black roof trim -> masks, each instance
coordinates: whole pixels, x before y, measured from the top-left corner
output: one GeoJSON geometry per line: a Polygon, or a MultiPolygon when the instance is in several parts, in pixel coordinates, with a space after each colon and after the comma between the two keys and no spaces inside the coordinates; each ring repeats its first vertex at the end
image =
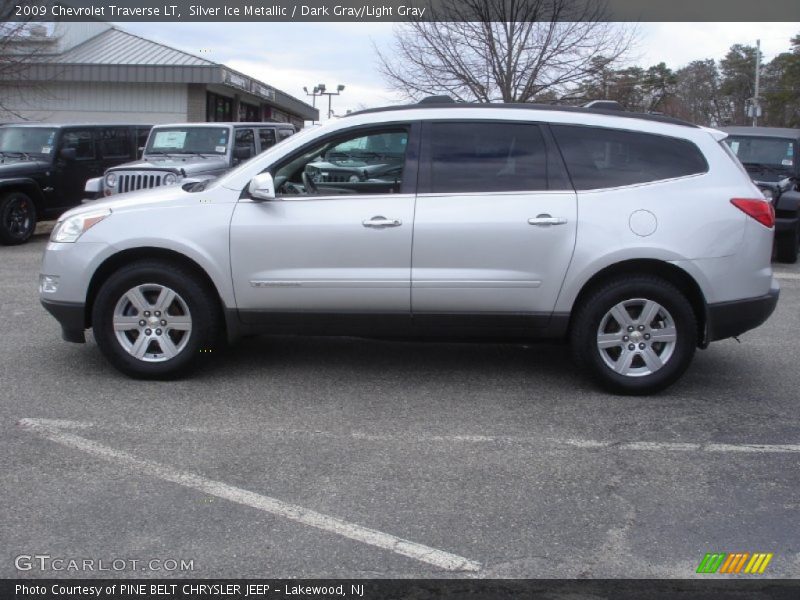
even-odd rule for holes
{"type": "Polygon", "coordinates": [[[23,122],[3,122],[0,127],[15,127],[38,128],[52,128],[59,129],[77,127],[90,127],[94,128],[107,127],[147,127],[152,128],[153,124],[133,123],[126,122],[120,123],[93,123],[89,122],[73,123],[62,123],[32,122],[27,121],[23,122]]]}
{"type": "Polygon", "coordinates": [[[356,115],[403,110],[428,109],[481,108],[491,109],[506,108],[539,111],[553,111],[588,114],[595,114],[626,118],[631,118],[677,125],[695,128],[699,128],[699,126],[684,120],[660,115],[594,108],[526,103],[444,103],[434,102],[432,103],[416,104],[380,107],[362,110],[348,114],[344,118],[356,115]]]}
{"type": "Polygon", "coordinates": [[[727,126],[718,128],[722,131],[734,136],[758,137],[769,138],[792,139],[800,139],[800,129],[794,128],[761,127],[741,126],[727,126]]]}

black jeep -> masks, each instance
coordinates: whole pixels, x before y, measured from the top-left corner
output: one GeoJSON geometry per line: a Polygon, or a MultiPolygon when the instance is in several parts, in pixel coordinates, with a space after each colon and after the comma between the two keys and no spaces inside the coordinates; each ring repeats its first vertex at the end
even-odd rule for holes
{"type": "Polygon", "coordinates": [[[7,245],[25,243],[33,234],[37,220],[54,218],[70,208],[80,204],[84,196],[85,180],[102,174],[109,167],[136,159],[139,147],[145,144],[151,125],[60,125],[40,124],[9,124],[0,126],[0,243],[7,245]]]}
{"type": "Polygon", "coordinates": [[[800,245],[800,129],[760,127],[726,127],[721,129],[729,134],[725,141],[747,170],[754,182],[772,202],[776,213],[775,240],[775,257],[779,262],[792,263],[797,262],[800,245]]]}

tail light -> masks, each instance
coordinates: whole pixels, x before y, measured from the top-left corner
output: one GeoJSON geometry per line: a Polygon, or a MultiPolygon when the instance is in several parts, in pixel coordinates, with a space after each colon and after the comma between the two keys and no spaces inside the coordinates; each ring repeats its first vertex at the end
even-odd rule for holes
{"type": "Polygon", "coordinates": [[[773,205],[764,199],[732,198],[730,202],[749,216],[768,228],[773,228],[775,224],[775,214],[773,205]]]}

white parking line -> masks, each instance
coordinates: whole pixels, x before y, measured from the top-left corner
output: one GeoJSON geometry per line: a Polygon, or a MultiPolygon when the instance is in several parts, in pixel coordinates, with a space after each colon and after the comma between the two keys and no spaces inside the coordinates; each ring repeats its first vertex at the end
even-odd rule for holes
{"type": "Polygon", "coordinates": [[[95,457],[129,469],[140,474],[164,480],[220,498],[279,516],[360,542],[384,549],[448,571],[466,571],[475,572],[481,570],[481,564],[463,557],[355,524],[273,498],[239,488],[192,473],[180,470],[148,460],[139,459],[131,455],[69,432],[63,429],[84,429],[92,424],[67,421],[24,418],[17,424],[24,429],[35,433],[53,442],[85,452],[95,457]]]}
{"type": "Polygon", "coordinates": [[[585,449],[602,448],[610,448],[622,450],[661,451],[726,452],[753,453],[800,453],[800,445],[794,444],[737,444],[652,442],[645,441],[623,442],[570,439],[552,440],[554,442],[585,449]]]}
{"type": "Polygon", "coordinates": [[[185,433],[219,435],[259,435],[293,437],[321,437],[335,439],[351,439],[370,442],[413,442],[475,444],[511,444],[565,446],[583,449],[597,449],[606,448],[622,450],[655,451],[766,453],[800,453],[800,444],[736,444],[701,442],[618,441],[570,438],[557,438],[528,435],[518,436],[508,435],[456,434],[447,435],[402,433],[396,434],[366,433],[357,431],[344,433],[308,429],[304,430],[260,427],[252,430],[236,428],[203,428],[191,427],[163,429],[159,427],[128,424],[107,425],[65,420],[41,419],[22,419],[19,423],[24,426],[29,423],[55,430],[96,428],[110,430],[128,430],[142,433],[155,432],[185,433]]]}
{"type": "Polygon", "coordinates": [[[800,274],[796,273],[774,273],[773,276],[778,279],[789,280],[800,280],[800,274]]]}

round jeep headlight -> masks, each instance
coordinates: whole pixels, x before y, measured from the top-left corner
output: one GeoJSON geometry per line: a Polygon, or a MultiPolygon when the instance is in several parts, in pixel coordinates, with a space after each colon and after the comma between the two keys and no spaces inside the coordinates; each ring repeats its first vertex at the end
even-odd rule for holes
{"type": "Polygon", "coordinates": [[[167,173],[164,177],[163,181],[165,186],[166,185],[172,185],[178,182],[178,176],[173,173],[167,173]]]}
{"type": "Polygon", "coordinates": [[[105,182],[108,187],[115,187],[118,179],[117,174],[112,172],[113,173],[108,173],[105,178],[105,182]]]}

